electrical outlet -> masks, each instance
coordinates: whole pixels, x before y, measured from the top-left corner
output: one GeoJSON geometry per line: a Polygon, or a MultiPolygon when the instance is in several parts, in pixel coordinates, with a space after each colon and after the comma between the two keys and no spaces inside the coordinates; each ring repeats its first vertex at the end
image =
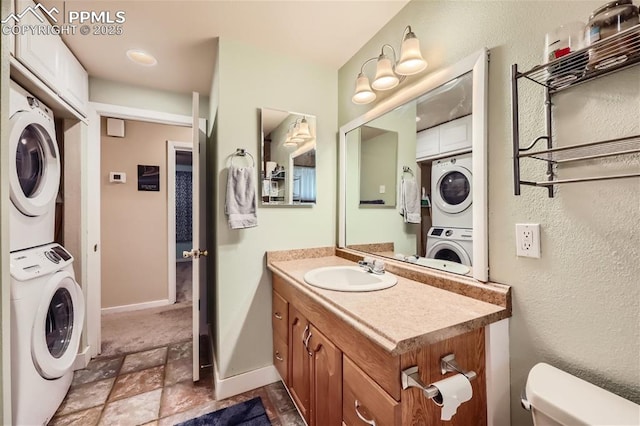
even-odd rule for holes
{"type": "Polygon", "coordinates": [[[516,252],[517,256],[524,257],[540,258],[540,224],[516,224],[516,252]]]}

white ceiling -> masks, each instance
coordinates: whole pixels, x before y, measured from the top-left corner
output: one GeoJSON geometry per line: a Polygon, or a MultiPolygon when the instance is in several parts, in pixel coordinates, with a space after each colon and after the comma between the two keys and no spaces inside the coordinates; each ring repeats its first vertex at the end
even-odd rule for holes
{"type": "Polygon", "coordinates": [[[59,10],[92,11],[125,11],[126,21],[122,26],[124,35],[63,35],[65,42],[92,76],[152,88],[183,93],[197,92],[209,94],[213,70],[215,38],[222,37],[236,40],[257,46],[263,49],[293,56],[337,70],[351,57],[406,4],[409,0],[370,0],[334,1],[319,0],[255,1],[235,0],[231,1],[203,0],[197,1],[137,0],[121,1],[69,0],[65,2],[53,0],[40,0],[47,7],[57,6],[59,10]],[[158,65],[154,67],[144,67],[134,64],[126,58],[125,51],[132,48],[144,49],[157,57],[158,65]]]}

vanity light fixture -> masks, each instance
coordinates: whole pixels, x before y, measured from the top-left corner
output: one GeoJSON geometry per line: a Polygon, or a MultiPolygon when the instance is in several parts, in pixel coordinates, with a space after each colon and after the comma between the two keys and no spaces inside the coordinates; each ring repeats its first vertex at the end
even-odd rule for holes
{"type": "Polygon", "coordinates": [[[149,53],[139,49],[129,49],[126,53],[127,57],[133,62],[140,65],[149,67],[154,66],[158,63],[157,59],[149,53]]]}
{"type": "Polygon", "coordinates": [[[299,144],[304,142],[313,138],[312,133],[311,135],[309,124],[305,116],[301,119],[297,118],[294,122],[290,123],[289,128],[282,146],[289,147],[297,147],[299,144]]]}
{"type": "Polygon", "coordinates": [[[360,72],[357,77],[355,92],[351,100],[357,104],[368,104],[377,98],[374,90],[388,90],[397,86],[406,76],[416,74],[422,71],[427,67],[427,63],[423,58],[420,50],[419,41],[409,25],[403,32],[403,40],[401,45],[400,58],[396,61],[396,53],[394,48],[388,44],[384,44],[378,57],[370,58],[362,64],[360,72]],[[371,84],[368,78],[364,72],[364,67],[375,59],[377,62],[375,78],[371,84]],[[385,47],[391,48],[393,56],[393,63],[384,51],[385,47]]]}

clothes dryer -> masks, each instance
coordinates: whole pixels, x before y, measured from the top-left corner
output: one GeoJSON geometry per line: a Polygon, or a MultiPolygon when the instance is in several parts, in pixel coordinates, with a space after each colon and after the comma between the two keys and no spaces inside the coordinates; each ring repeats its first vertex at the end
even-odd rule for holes
{"type": "Polygon", "coordinates": [[[473,263],[473,246],[472,229],[432,227],[427,234],[426,253],[425,257],[459,263],[471,267],[473,263]]]}
{"type": "Polygon", "coordinates": [[[55,205],[60,182],[60,161],[53,115],[50,109],[16,83],[10,80],[10,103],[9,147],[10,163],[9,178],[11,203],[10,208],[10,252],[21,250],[53,242],[55,225],[55,205]]]}
{"type": "Polygon", "coordinates": [[[83,293],[75,280],[72,267],[73,257],[59,244],[49,244],[10,253],[11,293],[11,356],[12,408],[14,425],[40,425],[47,424],[63,400],[71,384],[73,373],[72,369],[78,350],[85,314],[83,293]]]}
{"type": "Polygon", "coordinates": [[[472,154],[468,153],[434,161],[432,167],[432,226],[448,228],[452,227],[469,229],[473,227],[472,206],[472,154]]]}

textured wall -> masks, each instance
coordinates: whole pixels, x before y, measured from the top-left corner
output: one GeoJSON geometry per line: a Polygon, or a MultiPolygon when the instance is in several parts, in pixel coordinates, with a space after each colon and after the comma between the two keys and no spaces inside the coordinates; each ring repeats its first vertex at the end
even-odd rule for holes
{"type": "Polygon", "coordinates": [[[163,300],[168,298],[168,272],[167,247],[168,243],[167,204],[167,140],[188,142],[191,138],[191,128],[133,121],[125,121],[125,138],[106,137],[106,118],[103,117],[101,147],[101,231],[102,249],[101,260],[102,304],[103,308],[163,300]],[[160,191],[138,191],[137,168],[139,164],[160,166],[160,191]],[[108,183],[110,171],[127,173],[127,180],[125,184],[108,183]]]}
{"type": "MultiPolygon", "coordinates": [[[[545,33],[565,22],[584,20],[603,1],[525,2],[469,2],[412,1],[339,71],[339,120],[341,125],[366,111],[368,107],[355,106],[350,100],[356,75],[362,62],[376,53],[382,43],[396,43],[405,25],[410,24],[420,40],[422,51],[432,71],[451,64],[486,45],[491,51],[489,78],[489,247],[490,279],[513,286],[513,316],[510,328],[512,425],[530,423],[519,404],[519,397],[529,370],[536,362],[546,361],[636,402],[640,402],[640,321],[640,289],[637,282],[640,271],[640,182],[634,179],[565,185],[559,188],[556,198],[548,199],[544,189],[524,187],[520,197],[513,196],[511,137],[510,65],[517,62],[523,70],[541,61],[545,33]],[[542,233],[542,259],[528,259],[515,257],[514,223],[541,223],[542,233]]],[[[564,145],[640,133],[640,66],[582,86],[555,97],[555,125],[558,145],[564,145]]],[[[559,168],[560,177],[640,170],[638,157],[585,162],[559,168]]],[[[528,87],[523,94],[523,145],[539,132],[544,123],[540,94],[528,87]]],[[[529,161],[523,165],[524,177],[544,179],[545,164],[529,161]]]]}
{"type": "Polygon", "coordinates": [[[227,39],[219,39],[219,82],[213,86],[218,89],[217,122],[214,133],[217,159],[211,173],[215,173],[218,185],[215,197],[216,269],[217,274],[215,304],[216,362],[222,379],[272,364],[271,313],[271,274],[265,269],[265,251],[335,245],[336,186],[337,72],[293,58],[276,54],[227,39]],[[224,212],[227,171],[230,156],[238,148],[246,148],[259,163],[259,108],[269,108],[315,115],[317,122],[317,204],[311,207],[258,207],[258,227],[241,230],[230,230],[224,212]]]}

